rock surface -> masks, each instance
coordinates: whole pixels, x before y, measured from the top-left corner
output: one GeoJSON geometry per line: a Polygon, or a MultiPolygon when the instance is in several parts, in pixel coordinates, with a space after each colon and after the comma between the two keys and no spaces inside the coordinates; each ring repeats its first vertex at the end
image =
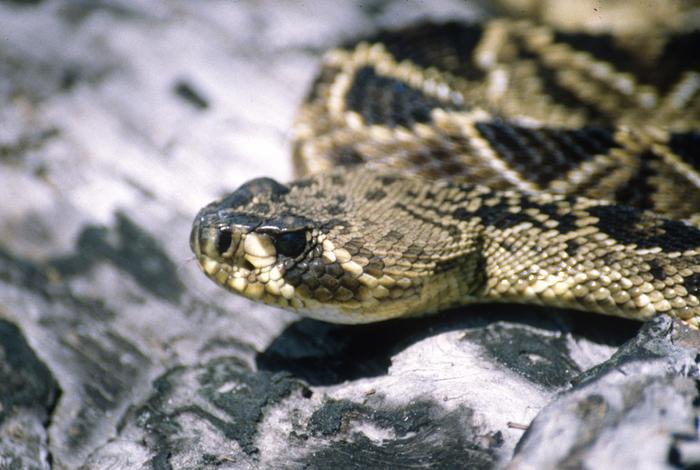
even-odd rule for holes
{"type": "Polygon", "coordinates": [[[474,19],[485,13],[462,1],[287,2],[211,0],[191,2],[0,0],[0,309],[0,468],[457,468],[552,468],[587,466],[601,468],[670,468],[700,466],[698,432],[698,334],[664,317],[644,325],[606,317],[515,306],[482,305],[429,318],[355,327],[321,324],[227,295],[198,272],[188,248],[188,235],[193,216],[201,206],[255,176],[290,179],[289,127],[323,51],[332,45],[382,27],[399,26],[421,17],[474,19]]]}

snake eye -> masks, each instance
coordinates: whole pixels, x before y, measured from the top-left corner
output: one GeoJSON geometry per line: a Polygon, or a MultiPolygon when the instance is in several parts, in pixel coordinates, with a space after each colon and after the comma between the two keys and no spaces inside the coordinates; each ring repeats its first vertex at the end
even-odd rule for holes
{"type": "Polygon", "coordinates": [[[217,238],[216,242],[217,248],[219,255],[223,255],[230,247],[232,242],[232,235],[230,227],[220,227],[217,231],[217,238]]]}
{"type": "Polygon", "coordinates": [[[303,230],[283,233],[281,233],[274,238],[275,247],[278,253],[286,257],[294,258],[302,254],[306,245],[306,232],[303,230]]]}

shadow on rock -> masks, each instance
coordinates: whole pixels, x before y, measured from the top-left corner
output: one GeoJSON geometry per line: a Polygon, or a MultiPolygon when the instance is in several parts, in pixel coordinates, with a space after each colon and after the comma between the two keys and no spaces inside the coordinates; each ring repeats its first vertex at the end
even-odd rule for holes
{"type": "MultiPolygon", "coordinates": [[[[346,381],[385,375],[395,354],[414,343],[445,332],[464,330],[463,340],[477,343],[497,360],[518,371],[530,369],[531,363],[522,364],[522,358],[543,357],[555,368],[563,366],[575,374],[580,373],[568,358],[564,337],[583,338],[594,343],[616,348],[637,334],[641,324],[637,322],[587,313],[519,305],[488,304],[460,308],[432,316],[362,325],[335,325],[308,319],[304,319],[292,324],[255,359],[260,370],[287,371],[313,385],[332,385],[346,381]]],[[[553,382],[536,380],[544,385],[560,385],[571,377],[567,375],[553,382]]]]}

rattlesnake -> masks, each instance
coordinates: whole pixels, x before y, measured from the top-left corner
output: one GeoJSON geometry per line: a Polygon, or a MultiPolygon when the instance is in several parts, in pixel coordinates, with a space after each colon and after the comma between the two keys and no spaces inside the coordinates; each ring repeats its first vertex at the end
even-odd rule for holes
{"type": "Polygon", "coordinates": [[[295,125],[294,162],[300,179],[285,185],[265,177],[250,181],[225,198],[203,208],[195,218],[190,243],[202,270],[217,283],[241,295],[327,321],[357,323],[423,314],[473,302],[520,302],[572,308],[644,320],[662,312],[674,315],[697,327],[700,323],[700,227],[700,31],[662,33],[636,38],[564,32],[522,21],[499,19],[484,23],[424,23],[352,43],[328,52],[295,125]]]}

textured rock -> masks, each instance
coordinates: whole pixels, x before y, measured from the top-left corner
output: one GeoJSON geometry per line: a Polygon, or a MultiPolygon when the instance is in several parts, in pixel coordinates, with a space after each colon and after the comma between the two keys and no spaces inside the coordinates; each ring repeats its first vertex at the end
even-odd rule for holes
{"type": "Polygon", "coordinates": [[[288,139],[295,108],[309,85],[322,51],[331,45],[381,27],[402,25],[420,17],[473,18],[480,12],[461,1],[278,2],[274,1],[65,2],[0,1],[0,282],[0,468],[364,468],[373,467],[490,468],[496,466],[543,468],[564,465],[669,467],[698,465],[700,453],[697,436],[697,334],[663,318],[648,326],[600,316],[513,306],[482,305],[429,318],[355,327],[321,324],[227,295],[197,271],[187,244],[192,217],[201,206],[255,176],[291,178],[288,139]]]}
{"type": "Polygon", "coordinates": [[[607,361],[577,377],[573,388],[563,393],[541,411],[519,443],[509,468],[567,468],[576,467],[623,468],[640,468],[661,466],[664,462],[671,468],[682,464],[689,467],[698,465],[697,456],[688,445],[697,448],[697,407],[700,406],[697,333],[687,331],[667,318],[660,318],[645,325],[638,335],[625,344],[607,361]],[[690,341],[682,341],[682,335],[691,336],[690,341]]]}
{"type": "Polygon", "coordinates": [[[49,462],[47,450],[47,431],[46,426],[59,392],[57,385],[49,370],[35,355],[16,326],[0,320],[0,437],[0,468],[30,468],[34,469],[49,468],[49,462]]]}

